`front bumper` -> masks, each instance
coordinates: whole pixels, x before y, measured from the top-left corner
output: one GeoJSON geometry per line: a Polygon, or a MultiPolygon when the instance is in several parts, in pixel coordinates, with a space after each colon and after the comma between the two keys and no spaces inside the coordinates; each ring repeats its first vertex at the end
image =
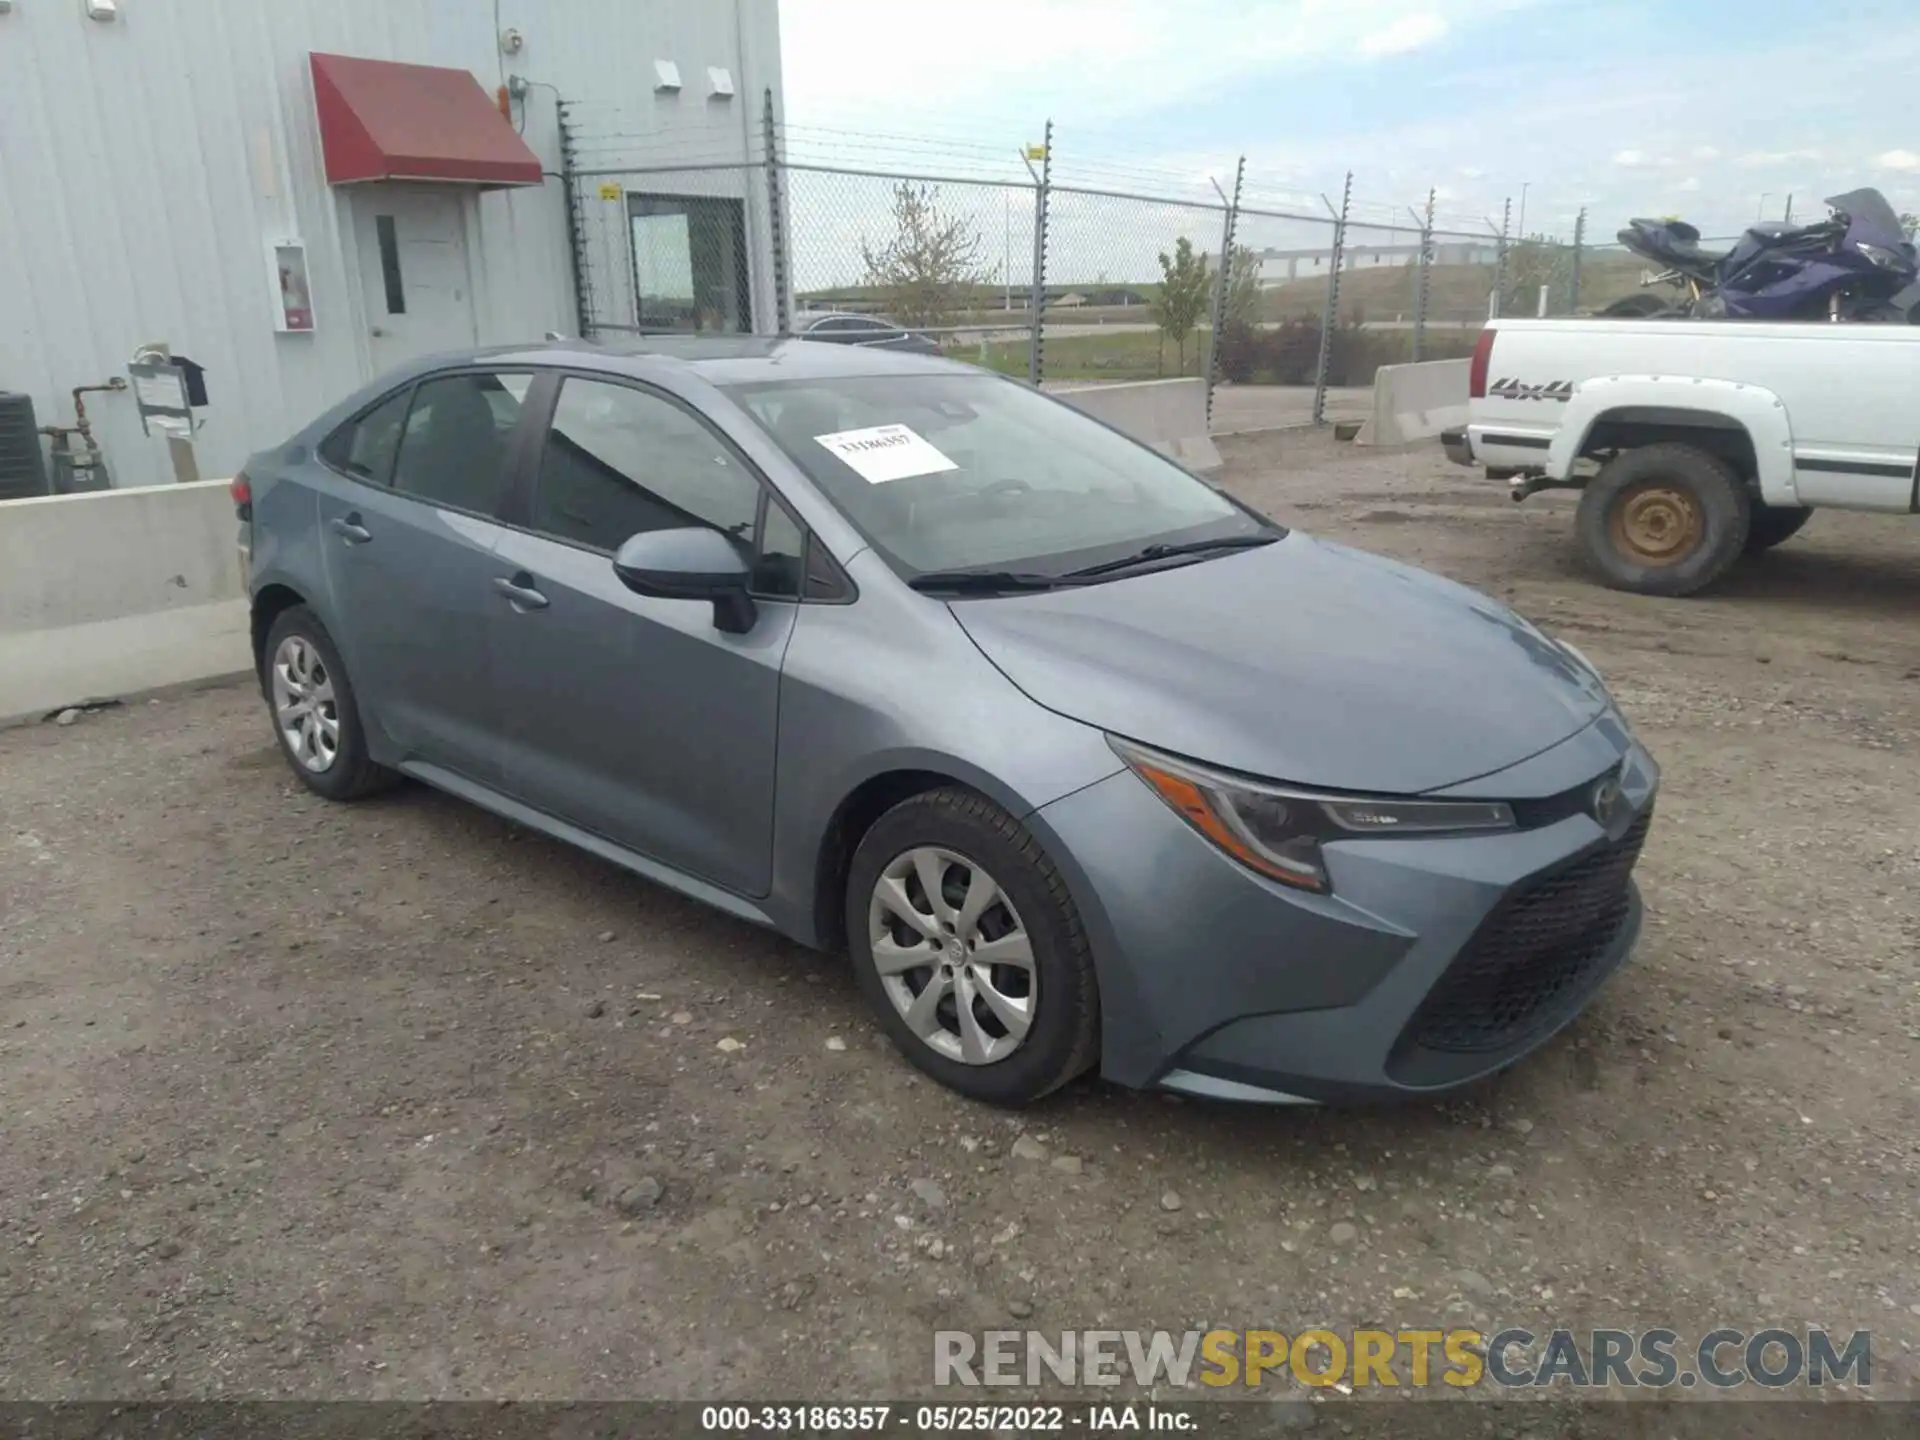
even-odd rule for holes
{"type": "Polygon", "coordinates": [[[1471,466],[1477,463],[1473,455],[1469,434],[1465,428],[1450,428],[1442,431],[1440,440],[1447,458],[1457,464],[1471,466]]]}
{"type": "Polygon", "coordinates": [[[1122,1084],[1244,1100],[1351,1103],[1438,1094],[1503,1069],[1542,1044],[1572,1019],[1630,953],[1640,929],[1641,903],[1629,876],[1651,813],[1659,772],[1649,756],[1609,717],[1521,766],[1448,793],[1513,800],[1538,821],[1529,828],[1491,836],[1337,842],[1326,849],[1332,896],[1296,892],[1250,873],[1189,829],[1131,773],[1123,772],[1044,808],[1032,820],[1072,884],[1092,939],[1101,988],[1103,1075],[1122,1084]],[[1583,804],[1597,781],[1617,773],[1624,799],[1604,827],[1583,804]]]}

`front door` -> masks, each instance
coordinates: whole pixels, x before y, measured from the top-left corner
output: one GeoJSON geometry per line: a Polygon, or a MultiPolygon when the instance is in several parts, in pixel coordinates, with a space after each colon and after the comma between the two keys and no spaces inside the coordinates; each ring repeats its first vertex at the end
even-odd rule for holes
{"type": "Polygon", "coordinates": [[[352,204],[370,347],[376,374],[414,357],[472,347],[478,338],[466,240],[465,193],[457,187],[426,187],[380,182],[355,190],[352,204]]]}
{"type": "Polygon", "coordinates": [[[535,608],[503,602],[494,644],[499,703],[510,737],[508,789],[525,802],[686,873],[746,896],[766,894],[769,884],[780,669],[796,615],[798,530],[773,506],[791,564],[767,566],[756,622],[742,635],[715,628],[712,603],[642,597],[625,588],[612,569],[612,551],[640,531],[697,526],[719,529],[751,553],[761,523],[761,484],[736,451],[690,412],[650,390],[575,376],[561,386],[534,485],[530,529],[503,528],[493,556],[500,580],[538,594],[535,608]]]}

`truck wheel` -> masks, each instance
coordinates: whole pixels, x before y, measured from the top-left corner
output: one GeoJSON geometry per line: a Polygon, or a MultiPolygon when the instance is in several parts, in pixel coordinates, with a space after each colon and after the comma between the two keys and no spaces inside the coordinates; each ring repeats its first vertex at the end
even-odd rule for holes
{"type": "Polygon", "coordinates": [[[1577,532],[1586,557],[1609,586],[1638,593],[1674,597],[1692,594],[1718,581],[1746,549],[1754,504],[1744,486],[1727,463],[1710,453],[1683,443],[1660,443],[1626,451],[1605,465],[1584,489],[1577,513],[1577,532]]]}
{"type": "Polygon", "coordinates": [[[1792,537],[1806,524],[1812,513],[1811,508],[1756,505],[1753,509],[1745,551],[1749,555],[1760,553],[1792,537]]]}

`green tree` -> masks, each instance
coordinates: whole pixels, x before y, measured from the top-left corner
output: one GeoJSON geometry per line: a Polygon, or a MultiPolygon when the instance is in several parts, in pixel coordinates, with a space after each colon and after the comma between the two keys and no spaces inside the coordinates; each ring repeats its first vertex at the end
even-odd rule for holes
{"type": "Polygon", "coordinates": [[[1208,257],[1195,251],[1190,238],[1183,236],[1178,239],[1173,255],[1160,252],[1159,259],[1163,277],[1151,306],[1151,312],[1160,331],[1162,354],[1167,338],[1175,341],[1179,358],[1179,373],[1184,375],[1187,341],[1207,308],[1210,284],[1208,257]]]}
{"type": "Polygon", "coordinates": [[[1236,245],[1232,250],[1228,269],[1227,286],[1223,318],[1223,323],[1256,326],[1260,319],[1261,275],[1261,259],[1257,252],[1246,246],[1236,245]]]}
{"type": "Polygon", "coordinates": [[[1908,212],[1900,215],[1900,223],[1910,242],[1920,236],[1920,214],[1908,212]]]}
{"type": "Polygon", "coordinates": [[[1570,279],[1567,249],[1558,241],[1536,234],[1513,243],[1507,250],[1500,307],[1502,315],[1524,317],[1536,314],[1541,286],[1549,287],[1549,308],[1558,300],[1564,304],[1570,279]]]}
{"type": "Polygon", "coordinates": [[[968,219],[941,212],[937,186],[900,182],[894,189],[891,203],[892,237],[876,248],[863,237],[860,247],[868,284],[877,288],[891,318],[905,326],[931,326],[965,307],[974,285],[982,279],[980,235],[968,219]]]}

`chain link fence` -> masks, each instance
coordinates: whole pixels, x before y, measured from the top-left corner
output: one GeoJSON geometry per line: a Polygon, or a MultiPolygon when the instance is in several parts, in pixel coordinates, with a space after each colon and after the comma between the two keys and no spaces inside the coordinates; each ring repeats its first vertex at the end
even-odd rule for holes
{"type": "Polygon", "coordinates": [[[1248,180],[1246,170],[1196,177],[1063,156],[1048,127],[1040,143],[1005,152],[971,142],[836,135],[830,158],[808,154],[765,97],[745,150],[704,162],[683,138],[622,131],[620,115],[562,104],[562,140],[580,328],[589,339],[639,333],[794,333],[927,348],[1047,386],[1203,377],[1216,432],[1358,417],[1380,365],[1465,356],[1490,315],[1583,315],[1641,292],[1646,267],[1619,247],[1585,245],[1583,213],[1571,239],[1511,235],[1510,213],[1476,220],[1435,213],[1435,198],[1395,208],[1342,196],[1301,195],[1248,180]]]}

